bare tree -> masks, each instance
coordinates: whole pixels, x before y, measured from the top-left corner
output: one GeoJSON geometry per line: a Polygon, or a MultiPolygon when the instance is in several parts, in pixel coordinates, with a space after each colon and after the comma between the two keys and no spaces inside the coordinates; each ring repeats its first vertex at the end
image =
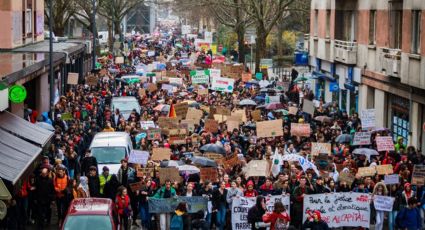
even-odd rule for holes
{"type": "MultiPolygon", "coordinates": [[[[75,1],[75,5],[74,18],[84,26],[87,30],[92,31],[92,19],[93,7],[92,0],[73,0],[75,1]]],[[[95,33],[97,34],[97,30],[95,33]]]]}
{"type": "MultiPolygon", "coordinates": [[[[73,14],[75,10],[75,4],[74,0],[55,0],[53,1],[52,2],[52,13],[53,21],[52,30],[56,36],[64,36],[65,30],[65,28],[68,23],[70,18],[73,14]]],[[[45,0],[45,4],[46,10],[45,9],[46,24],[48,25],[49,20],[50,16],[48,12],[49,12],[49,6],[50,8],[49,0],[45,0]]]]}

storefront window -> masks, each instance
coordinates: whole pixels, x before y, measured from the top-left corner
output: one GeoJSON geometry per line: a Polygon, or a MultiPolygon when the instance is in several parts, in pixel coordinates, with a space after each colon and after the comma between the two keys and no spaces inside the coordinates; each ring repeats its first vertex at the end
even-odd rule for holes
{"type": "Polygon", "coordinates": [[[404,144],[407,145],[408,141],[410,125],[409,122],[409,101],[405,99],[398,97],[392,96],[391,104],[392,112],[392,126],[391,128],[393,133],[393,137],[394,141],[396,141],[398,136],[402,136],[404,140],[404,144]]]}

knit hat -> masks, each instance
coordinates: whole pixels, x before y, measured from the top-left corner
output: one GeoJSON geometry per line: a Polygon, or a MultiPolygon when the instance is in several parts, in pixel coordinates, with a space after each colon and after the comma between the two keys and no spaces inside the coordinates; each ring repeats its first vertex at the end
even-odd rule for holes
{"type": "Polygon", "coordinates": [[[411,184],[409,183],[405,183],[404,185],[404,189],[408,188],[406,187],[411,187],[411,184]]]}
{"type": "Polygon", "coordinates": [[[251,185],[254,186],[254,184],[252,180],[249,180],[246,185],[247,187],[251,185]]]}

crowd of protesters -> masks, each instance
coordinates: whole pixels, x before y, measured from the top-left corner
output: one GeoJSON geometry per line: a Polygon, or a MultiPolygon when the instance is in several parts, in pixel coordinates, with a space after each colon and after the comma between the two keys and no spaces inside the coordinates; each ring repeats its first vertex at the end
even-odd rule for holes
{"type": "MultiPolygon", "coordinates": [[[[113,199],[119,221],[125,230],[131,225],[138,226],[137,218],[144,229],[192,229],[195,225],[202,229],[231,229],[231,207],[233,199],[240,197],[256,197],[256,205],[249,210],[247,222],[255,229],[328,229],[327,223],[322,220],[320,211],[315,211],[303,222],[303,199],[305,195],[322,193],[353,192],[390,196],[395,198],[392,212],[375,211],[372,205],[371,220],[376,229],[394,229],[398,227],[411,230],[423,229],[425,196],[425,191],[421,185],[412,185],[411,180],[414,165],[423,164],[425,159],[419,150],[404,144],[403,138],[399,138],[395,144],[395,151],[381,152],[369,159],[364,155],[356,155],[352,153],[358,146],[350,145],[350,141],[340,142],[335,139],[342,134],[352,134],[362,130],[361,121],[357,114],[340,110],[338,103],[327,104],[319,100],[313,116],[303,112],[300,96],[312,100],[316,98],[310,89],[295,82],[296,74],[292,78],[289,90],[281,95],[281,102],[286,108],[290,105],[300,108],[295,115],[287,114],[272,110],[261,109],[261,120],[283,119],[283,136],[268,138],[257,138],[252,113],[256,106],[244,106],[247,120],[236,129],[227,132],[226,122],[220,123],[217,133],[208,132],[204,129],[205,121],[209,114],[205,110],[199,125],[195,124],[194,133],[199,134],[199,142],[193,143],[188,139],[186,144],[172,145],[165,134],[160,141],[135,138],[142,130],[140,121],[158,121],[159,117],[169,117],[168,112],[154,110],[158,104],[174,104],[187,100],[193,100],[203,106],[222,106],[232,110],[239,107],[236,101],[244,99],[255,99],[260,93],[260,88],[256,86],[247,87],[240,79],[236,81],[233,93],[223,93],[210,90],[208,95],[199,95],[192,85],[182,62],[176,62],[171,68],[176,69],[184,82],[173,95],[160,88],[141,96],[138,89],[144,87],[143,83],[125,84],[117,80],[123,75],[134,72],[134,66],[159,61],[181,60],[183,55],[194,62],[201,61],[203,65],[212,65],[213,54],[209,52],[196,52],[193,41],[181,39],[182,48],[175,46],[177,40],[174,36],[167,40],[131,36],[125,43],[132,51],[126,58],[126,64],[115,64],[113,54],[101,58],[102,68],[108,70],[104,76],[99,76],[98,85],[81,84],[70,87],[55,105],[53,121],[45,115],[39,117],[37,111],[27,111],[26,116],[31,122],[41,121],[51,123],[55,129],[53,140],[40,165],[22,184],[21,188],[10,203],[8,216],[3,223],[7,229],[24,229],[30,224],[42,229],[51,223],[53,212],[58,216],[58,227],[62,225],[70,202],[76,198],[101,197],[113,199]],[[213,143],[224,148],[227,155],[238,154],[241,164],[226,170],[219,165],[219,176],[216,181],[200,181],[199,175],[191,175],[182,182],[162,181],[156,176],[137,177],[134,167],[127,159],[122,159],[118,174],[111,174],[108,167],[99,168],[96,158],[90,153],[89,146],[96,133],[122,131],[128,133],[135,149],[150,151],[155,147],[171,148],[171,159],[191,162],[182,154],[188,152],[198,153],[201,146],[213,143]],[[332,143],[331,164],[319,165],[320,173],[312,169],[304,171],[297,162],[282,161],[277,173],[269,172],[267,177],[254,177],[246,178],[242,170],[243,166],[251,160],[266,160],[272,165],[275,161],[274,151],[281,156],[287,154],[310,155],[312,142],[332,143]],[[149,198],[168,198],[176,196],[202,196],[208,198],[212,206],[211,210],[203,213],[188,214],[186,203],[180,203],[175,212],[155,215],[149,212],[149,198]],[[383,175],[361,177],[357,176],[352,184],[339,180],[337,172],[344,171],[355,175],[360,166],[393,164],[394,173],[399,175],[400,184],[387,185],[383,183],[383,175]],[[134,110],[126,120],[118,110],[111,111],[111,99],[116,96],[135,96],[143,109],[139,114],[134,110]],[[290,196],[290,210],[286,210],[281,203],[276,203],[273,212],[266,212],[264,197],[281,194],[290,196]],[[312,130],[310,137],[291,136],[290,123],[309,123],[312,130]],[[143,180],[145,185],[140,191],[131,191],[129,184],[143,180]],[[315,116],[328,116],[332,122],[315,121],[315,116]],[[62,114],[70,113],[73,119],[62,119],[62,114]],[[148,56],[144,50],[154,51],[154,56],[148,56]]],[[[374,137],[391,135],[388,129],[373,130],[371,148],[376,148],[374,137]]],[[[150,163],[159,167],[159,161],[150,163]]]]}

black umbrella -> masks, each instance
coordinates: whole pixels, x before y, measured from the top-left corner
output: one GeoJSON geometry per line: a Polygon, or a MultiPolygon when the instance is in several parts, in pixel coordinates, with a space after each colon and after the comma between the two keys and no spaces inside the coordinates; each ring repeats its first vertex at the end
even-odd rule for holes
{"type": "Polygon", "coordinates": [[[205,157],[197,156],[195,156],[191,158],[191,160],[192,164],[201,166],[206,167],[217,167],[217,163],[213,160],[205,157]]]}
{"type": "Polygon", "coordinates": [[[213,153],[225,154],[226,153],[224,148],[218,145],[214,144],[207,144],[203,146],[200,149],[201,151],[213,153]]]}

